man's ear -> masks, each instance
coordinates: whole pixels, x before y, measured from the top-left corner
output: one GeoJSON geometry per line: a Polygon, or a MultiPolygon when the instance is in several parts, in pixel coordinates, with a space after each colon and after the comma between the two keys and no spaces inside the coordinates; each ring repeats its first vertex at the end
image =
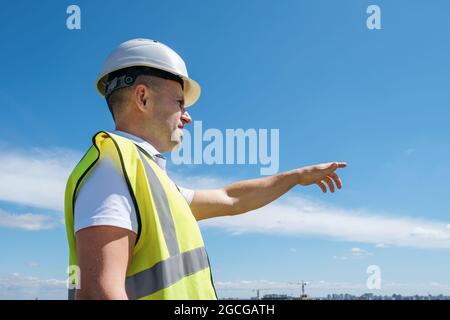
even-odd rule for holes
{"type": "Polygon", "coordinates": [[[142,84],[138,84],[140,85],[137,85],[134,91],[134,96],[136,104],[140,109],[144,109],[148,107],[149,101],[149,95],[148,90],[146,86],[142,84]]]}

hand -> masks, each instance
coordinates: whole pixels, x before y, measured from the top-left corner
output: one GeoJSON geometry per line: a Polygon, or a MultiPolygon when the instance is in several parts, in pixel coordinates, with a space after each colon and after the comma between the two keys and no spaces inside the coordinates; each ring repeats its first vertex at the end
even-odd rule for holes
{"type": "Polygon", "coordinates": [[[342,187],[342,182],[338,176],[335,172],[336,169],[346,167],[348,163],[342,162],[332,162],[320,164],[304,167],[297,169],[299,176],[299,184],[304,186],[313,184],[317,184],[322,190],[325,194],[327,190],[325,183],[329,186],[330,191],[333,193],[336,190],[333,181],[340,190],[342,187]]]}

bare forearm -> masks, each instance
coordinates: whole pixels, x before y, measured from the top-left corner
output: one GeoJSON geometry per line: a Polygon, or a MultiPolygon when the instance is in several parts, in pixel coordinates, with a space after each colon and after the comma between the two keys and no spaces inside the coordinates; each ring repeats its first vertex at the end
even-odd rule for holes
{"type": "Polygon", "coordinates": [[[273,176],[249,180],[240,181],[224,187],[226,193],[233,201],[232,212],[228,213],[233,215],[247,212],[265,206],[278,198],[287,192],[298,183],[298,172],[294,170],[285,172],[273,176]]]}
{"type": "Polygon", "coordinates": [[[332,162],[299,168],[268,177],[237,182],[220,189],[206,190],[196,190],[192,201],[190,205],[193,213],[197,220],[201,220],[220,216],[241,214],[264,206],[275,200],[288,191],[297,184],[304,186],[315,184],[319,186],[325,193],[327,184],[331,192],[335,191],[334,183],[338,189],[342,188],[342,183],[335,170],[339,168],[344,168],[347,164],[343,162],[332,162]]]}

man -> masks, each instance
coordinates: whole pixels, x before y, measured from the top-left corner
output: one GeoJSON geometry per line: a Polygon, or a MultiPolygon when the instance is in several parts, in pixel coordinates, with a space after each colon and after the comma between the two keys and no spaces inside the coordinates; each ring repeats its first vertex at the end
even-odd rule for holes
{"type": "Polygon", "coordinates": [[[121,44],[108,58],[97,81],[97,88],[106,99],[116,125],[116,132],[98,132],[93,139],[93,145],[72,172],[66,187],[65,212],[71,266],[77,266],[79,271],[70,281],[79,290],[69,290],[69,298],[84,299],[216,299],[209,262],[197,222],[203,219],[241,214],[261,207],[273,201],[295,186],[316,184],[326,193],[328,185],[331,192],[335,191],[334,183],[339,189],[343,186],[335,171],[346,166],[345,162],[334,162],[300,168],[268,177],[238,182],[215,190],[190,190],[175,185],[165,172],[165,158],[159,153],[172,151],[180,145],[184,126],[192,122],[186,109],[198,100],[200,93],[200,86],[188,76],[184,62],[172,49],[154,40],[134,39],[121,44]]]}

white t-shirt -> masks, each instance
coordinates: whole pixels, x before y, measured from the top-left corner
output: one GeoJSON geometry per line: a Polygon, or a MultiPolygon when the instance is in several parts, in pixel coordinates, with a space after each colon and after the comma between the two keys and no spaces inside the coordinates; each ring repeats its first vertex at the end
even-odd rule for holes
{"type": "MultiPolygon", "coordinates": [[[[74,220],[75,232],[87,227],[93,226],[106,225],[124,228],[132,231],[137,234],[138,228],[136,212],[127,186],[120,167],[110,157],[105,157],[100,159],[96,166],[85,180],[79,191],[75,201],[74,216],[74,220]]],[[[141,147],[154,157],[156,163],[165,171],[165,160],[155,148],[151,144],[136,136],[120,131],[112,132],[130,140],[141,147]]],[[[180,191],[190,205],[194,195],[194,190],[179,187],[180,191]]]]}

